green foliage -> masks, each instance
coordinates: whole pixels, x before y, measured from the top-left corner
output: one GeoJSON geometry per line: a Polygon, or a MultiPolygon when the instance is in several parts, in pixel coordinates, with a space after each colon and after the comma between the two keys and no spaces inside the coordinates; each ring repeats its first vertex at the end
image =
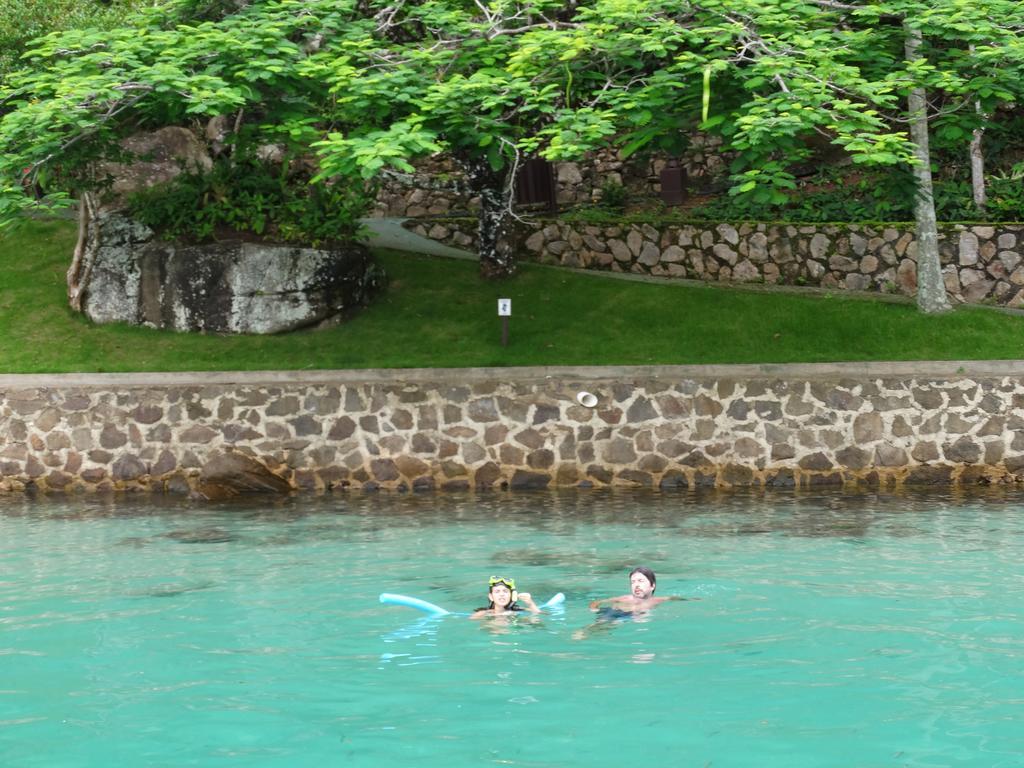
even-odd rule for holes
{"type": "Polygon", "coordinates": [[[609,178],[601,187],[600,207],[610,211],[623,211],[627,205],[629,194],[625,186],[619,182],[609,178]]]}
{"type": "Polygon", "coordinates": [[[131,214],[165,237],[193,241],[204,241],[235,233],[246,233],[267,240],[314,246],[353,239],[359,231],[359,218],[365,214],[372,198],[361,185],[331,184],[311,185],[303,175],[290,175],[287,162],[276,172],[269,165],[251,157],[242,157],[218,162],[209,173],[184,172],[170,182],[133,194],[129,201],[131,214]]]}
{"type": "MultiPolygon", "coordinates": [[[[1024,99],[1024,5],[1010,0],[881,0],[863,5],[802,0],[711,0],[693,5],[672,0],[515,0],[491,3],[438,0],[422,3],[343,0],[161,0],[128,26],[101,32],[85,29],[50,35],[33,45],[26,70],[12,74],[0,92],[0,173],[0,218],[27,205],[17,198],[19,174],[28,168],[31,182],[50,166],[53,191],[74,191],[97,183],[87,172],[97,158],[115,153],[118,141],[136,129],[242,113],[254,144],[285,141],[295,152],[314,145],[320,160],[319,184],[343,176],[370,179],[390,170],[409,172],[413,157],[445,150],[467,167],[490,170],[481,183],[508,196],[507,169],[526,156],[573,159],[613,143],[626,155],[645,149],[679,150],[692,130],[719,133],[732,160],[732,192],[738,206],[781,208],[797,190],[794,166],[812,158],[815,139],[841,148],[858,167],[894,169],[912,164],[912,146],[906,134],[906,93],[916,87],[928,88],[938,146],[956,147],[981,123],[1006,114],[1008,104],[1024,99]],[[920,59],[905,62],[903,19],[921,29],[924,41],[920,59]]],[[[880,216],[881,200],[858,204],[880,216]]]]}
{"type": "MultiPolygon", "coordinates": [[[[721,196],[689,210],[688,216],[698,220],[757,221],[780,221],[813,223],[850,222],[901,222],[914,220],[914,179],[904,167],[885,174],[874,173],[845,176],[826,172],[802,185],[779,204],[759,203],[750,197],[721,196]]],[[[989,201],[984,212],[974,206],[970,182],[959,178],[937,179],[934,183],[934,202],[938,221],[1024,221],[1024,185],[1021,178],[1010,173],[989,179],[989,201]]]]}
{"type": "Polygon", "coordinates": [[[105,3],[94,0],[0,0],[0,80],[11,70],[18,66],[20,56],[26,49],[30,41],[56,31],[90,27],[105,29],[113,27],[122,22],[131,11],[143,4],[146,0],[111,0],[105,3]]]}
{"type": "Polygon", "coordinates": [[[827,171],[799,185],[794,185],[793,193],[777,201],[760,201],[751,196],[721,196],[690,210],[691,215],[700,219],[784,221],[803,222],[906,221],[914,219],[914,180],[906,169],[896,169],[886,174],[871,173],[853,177],[827,171]]]}

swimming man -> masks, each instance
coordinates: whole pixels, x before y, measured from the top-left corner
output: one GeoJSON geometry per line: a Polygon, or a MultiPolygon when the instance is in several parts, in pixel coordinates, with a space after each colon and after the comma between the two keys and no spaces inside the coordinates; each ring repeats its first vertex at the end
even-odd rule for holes
{"type": "Polygon", "coordinates": [[[656,577],[654,572],[646,567],[640,566],[633,569],[629,574],[630,588],[630,594],[592,601],[589,608],[596,611],[606,605],[613,611],[625,614],[633,614],[645,612],[663,602],[687,599],[677,596],[659,597],[653,596],[656,589],[656,577]]]}

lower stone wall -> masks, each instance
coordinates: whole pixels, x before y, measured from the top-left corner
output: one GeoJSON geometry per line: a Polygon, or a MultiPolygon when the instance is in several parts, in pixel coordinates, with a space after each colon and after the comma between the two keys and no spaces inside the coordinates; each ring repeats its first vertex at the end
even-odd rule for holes
{"type": "MultiPolygon", "coordinates": [[[[540,220],[520,222],[515,236],[521,253],[539,261],[577,268],[725,282],[809,285],[826,288],[916,294],[917,245],[913,225],[877,225],[855,224],[811,225],[752,223],[705,225],[661,225],[629,223],[605,225],[540,220]]],[[[1014,308],[1024,307],[1024,224],[956,225],[941,225],[939,246],[947,292],[953,302],[998,304],[1014,308]]],[[[465,218],[407,223],[414,232],[461,248],[473,248],[476,240],[476,223],[465,218]]]]}
{"type": "Polygon", "coordinates": [[[1024,362],[757,366],[310,372],[306,373],[0,376],[0,490],[93,491],[133,489],[187,492],[196,487],[203,465],[226,452],[239,451],[253,456],[298,489],[387,488],[408,490],[626,486],[654,487],[872,485],[1020,481],[1024,468],[1024,362]]]}

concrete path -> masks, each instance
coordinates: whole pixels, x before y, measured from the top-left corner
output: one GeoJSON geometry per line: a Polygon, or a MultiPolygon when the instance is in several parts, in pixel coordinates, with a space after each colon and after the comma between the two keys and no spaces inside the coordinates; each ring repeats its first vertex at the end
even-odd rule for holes
{"type": "MultiPolygon", "coordinates": [[[[912,305],[917,302],[913,296],[866,291],[845,290],[812,286],[778,285],[773,284],[712,282],[685,278],[669,278],[650,275],[575,268],[544,264],[539,266],[593,277],[680,287],[709,287],[755,293],[786,294],[801,296],[833,296],[873,302],[912,305]]],[[[416,234],[403,227],[403,223],[409,218],[365,218],[361,221],[371,233],[367,241],[369,246],[407,252],[476,261],[479,257],[475,253],[448,246],[416,234]]],[[[1024,309],[987,305],[969,305],[973,308],[984,309],[1010,315],[1024,316],[1024,309]]]]}
{"type": "Polygon", "coordinates": [[[360,220],[370,232],[367,245],[376,248],[381,248],[430,255],[471,260],[477,260],[476,254],[442,244],[414,233],[404,228],[403,224],[408,218],[365,218],[360,220]]]}

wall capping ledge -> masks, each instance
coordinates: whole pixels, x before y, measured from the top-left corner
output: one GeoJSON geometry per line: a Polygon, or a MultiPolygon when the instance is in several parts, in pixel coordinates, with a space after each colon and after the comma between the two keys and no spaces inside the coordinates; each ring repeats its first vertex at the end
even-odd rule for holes
{"type": "Polygon", "coordinates": [[[526,382],[551,380],[580,381],[711,379],[808,379],[914,377],[964,378],[998,376],[1024,376],[1024,360],[990,360],[986,361],[889,361],[822,363],[797,363],[619,366],[548,366],[514,367],[358,369],[275,371],[150,372],[114,373],[0,374],[0,389],[86,388],[235,385],[312,385],[358,383],[381,383],[385,384],[501,381],[526,382]]]}

